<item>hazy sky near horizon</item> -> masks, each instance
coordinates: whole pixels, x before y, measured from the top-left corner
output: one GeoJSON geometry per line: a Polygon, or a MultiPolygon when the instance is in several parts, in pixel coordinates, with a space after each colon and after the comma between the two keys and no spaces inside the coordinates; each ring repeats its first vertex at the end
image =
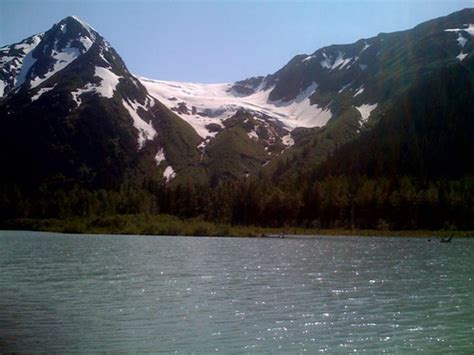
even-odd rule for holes
{"type": "Polygon", "coordinates": [[[108,40],[124,60],[131,72],[140,76],[165,80],[204,82],[229,82],[252,76],[273,73],[289,61],[294,55],[313,52],[319,48],[331,44],[350,43],[362,38],[372,37],[379,33],[408,29],[423,21],[442,16],[467,7],[474,7],[474,0],[378,0],[264,1],[222,1],[85,0],[0,0],[0,46],[17,42],[26,37],[47,30],[66,16],[75,15],[92,25],[100,34],[108,40]]]}

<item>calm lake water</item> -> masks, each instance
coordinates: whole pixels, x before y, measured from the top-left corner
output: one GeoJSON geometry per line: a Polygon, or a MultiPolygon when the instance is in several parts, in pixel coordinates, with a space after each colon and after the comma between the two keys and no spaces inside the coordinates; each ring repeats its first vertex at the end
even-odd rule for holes
{"type": "Polygon", "coordinates": [[[474,345],[474,240],[455,239],[449,244],[413,238],[368,238],[334,237],[311,239],[268,239],[194,238],[139,236],[64,235],[48,233],[0,231],[0,350],[28,352],[41,350],[51,352],[133,351],[196,352],[287,352],[411,351],[416,350],[473,352],[474,345]]]}

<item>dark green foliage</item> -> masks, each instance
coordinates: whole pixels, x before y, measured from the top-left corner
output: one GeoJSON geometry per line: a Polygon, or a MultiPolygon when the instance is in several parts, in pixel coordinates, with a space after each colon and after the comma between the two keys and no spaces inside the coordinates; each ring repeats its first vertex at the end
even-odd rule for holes
{"type": "Polygon", "coordinates": [[[254,172],[260,168],[266,159],[266,153],[263,147],[249,138],[244,130],[239,127],[232,127],[222,132],[215,137],[206,149],[206,155],[203,164],[211,173],[210,180],[211,182],[223,179],[230,179],[235,180],[250,172],[254,172]]]}
{"type": "Polygon", "coordinates": [[[470,58],[463,65],[457,64],[438,72],[436,76],[421,81],[397,100],[395,104],[383,113],[379,123],[355,140],[341,147],[317,170],[319,177],[331,174],[366,174],[371,177],[376,178],[387,176],[413,175],[423,179],[442,178],[458,178],[474,173],[474,160],[470,157],[474,151],[474,110],[473,104],[474,92],[474,58],[470,58]]]}
{"type": "MultiPolygon", "coordinates": [[[[0,220],[23,217],[31,218],[90,219],[99,218],[105,224],[106,217],[127,214],[170,214],[183,218],[197,218],[215,223],[269,227],[285,227],[401,230],[416,229],[439,229],[454,228],[462,230],[474,230],[474,176],[455,180],[437,180],[425,181],[409,176],[393,179],[384,178],[372,179],[365,176],[329,176],[319,181],[303,180],[286,180],[275,185],[263,176],[257,180],[252,178],[223,182],[213,188],[203,185],[189,184],[166,187],[162,185],[144,186],[124,185],[118,190],[87,190],[76,187],[71,190],[48,190],[45,186],[31,195],[22,191],[15,185],[3,186],[0,192],[0,220]]],[[[116,225],[114,231],[120,231],[120,225],[116,225]]],[[[128,223],[134,223],[132,218],[128,223]]]]}
{"type": "MultiPolygon", "coordinates": [[[[259,140],[253,139],[249,137],[248,133],[255,130],[259,123],[248,113],[244,111],[239,111],[232,117],[224,121],[225,129],[217,134],[206,147],[199,165],[204,168],[208,176],[208,180],[213,187],[221,181],[230,180],[237,180],[249,174],[256,174],[261,168],[269,156],[265,150],[264,135],[267,131],[267,128],[263,129],[259,140]]],[[[275,144],[268,149],[278,149],[281,145],[275,144]]]]}
{"type": "Polygon", "coordinates": [[[197,147],[202,140],[188,123],[181,119],[159,102],[156,102],[155,106],[152,108],[153,114],[157,117],[156,124],[160,144],[166,153],[166,160],[173,168],[177,173],[177,178],[172,181],[172,184],[186,183],[186,181],[203,182],[207,181],[206,171],[199,165],[201,157],[197,147]]]}
{"type": "Polygon", "coordinates": [[[213,123],[211,123],[207,125],[204,127],[210,131],[208,132],[218,132],[222,131],[222,127],[220,125],[213,123]]]}
{"type": "Polygon", "coordinates": [[[350,141],[356,137],[359,126],[359,112],[353,107],[347,110],[336,120],[331,120],[324,128],[304,129],[298,129],[291,133],[295,140],[295,145],[273,160],[265,167],[264,171],[272,176],[277,180],[283,178],[300,175],[307,172],[320,164],[337,148],[350,141]]]}

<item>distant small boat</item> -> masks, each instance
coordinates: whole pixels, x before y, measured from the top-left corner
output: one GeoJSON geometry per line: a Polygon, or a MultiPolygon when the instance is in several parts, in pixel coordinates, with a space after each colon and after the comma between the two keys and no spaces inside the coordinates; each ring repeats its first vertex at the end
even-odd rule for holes
{"type": "Polygon", "coordinates": [[[264,238],[283,238],[286,236],[282,233],[278,234],[261,234],[261,237],[264,238]]]}
{"type": "Polygon", "coordinates": [[[451,236],[448,238],[443,238],[439,241],[442,243],[450,243],[453,237],[451,236]]]}

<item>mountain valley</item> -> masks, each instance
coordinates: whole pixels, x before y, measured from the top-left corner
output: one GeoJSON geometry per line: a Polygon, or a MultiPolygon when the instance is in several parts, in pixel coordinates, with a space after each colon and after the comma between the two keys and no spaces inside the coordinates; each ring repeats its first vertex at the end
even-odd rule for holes
{"type": "MultiPolygon", "coordinates": [[[[339,175],[348,185],[353,176],[358,192],[367,178],[376,185],[385,179],[391,182],[391,193],[399,192],[406,177],[418,192],[434,187],[439,201],[444,179],[464,181],[454,194],[468,192],[465,203],[469,203],[474,149],[474,9],[466,9],[447,16],[429,21],[405,31],[385,33],[350,44],[323,47],[308,55],[297,55],[276,73],[241,80],[233,83],[207,84],[164,81],[146,78],[130,73],[120,56],[94,28],[76,17],[67,17],[46,31],[0,49],[0,160],[3,172],[0,178],[2,213],[15,216],[15,199],[29,202],[33,196],[45,196],[54,191],[63,191],[65,200],[83,190],[96,196],[97,191],[112,192],[120,197],[103,197],[118,207],[130,202],[116,202],[125,196],[141,209],[243,224],[312,223],[316,220],[354,225],[353,207],[345,202],[330,216],[320,217],[303,195],[320,194],[314,187],[339,175]],[[216,198],[232,200],[234,210],[244,210],[248,214],[231,217],[206,199],[216,198]],[[279,210],[269,217],[262,206],[252,213],[252,200],[279,210]],[[204,210],[187,206],[184,196],[195,196],[195,204],[213,205],[204,210]],[[245,195],[248,201],[235,202],[245,195]]],[[[360,223],[374,226],[385,214],[360,223]]],[[[135,212],[136,208],[114,207],[114,212],[135,212]]],[[[462,221],[470,220],[472,206],[463,214],[462,221]]],[[[451,209],[448,216],[454,216],[460,209],[451,209]]],[[[357,193],[347,192],[351,202],[357,193]]],[[[388,194],[383,203],[391,204],[388,194]]]]}

